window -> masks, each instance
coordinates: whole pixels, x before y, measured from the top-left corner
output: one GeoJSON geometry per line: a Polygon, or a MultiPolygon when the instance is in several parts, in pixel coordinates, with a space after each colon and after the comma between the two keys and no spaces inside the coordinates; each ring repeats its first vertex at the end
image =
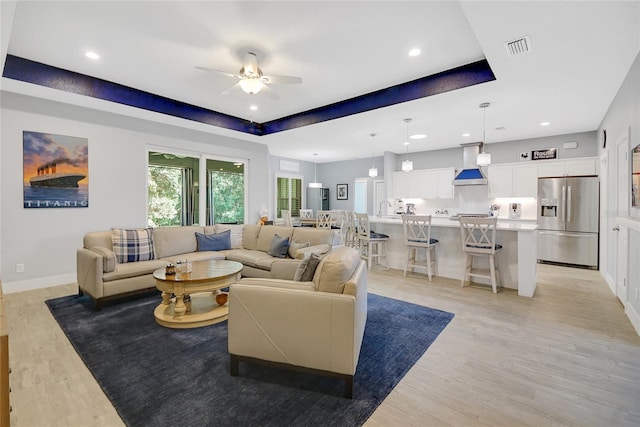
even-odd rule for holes
{"type": "Polygon", "coordinates": [[[217,160],[207,160],[207,225],[226,223],[244,223],[245,184],[244,165],[242,162],[229,162],[217,160]]]}
{"type": "Polygon", "coordinates": [[[281,175],[276,177],[276,218],[282,218],[281,210],[291,210],[291,217],[298,217],[303,202],[302,197],[302,177],[286,176],[281,175]]]}
{"type": "Polygon", "coordinates": [[[148,218],[147,222],[150,227],[190,225],[198,222],[197,207],[197,182],[193,178],[197,177],[198,163],[199,159],[167,153],[149,152],[148,182],[148,218]]]}

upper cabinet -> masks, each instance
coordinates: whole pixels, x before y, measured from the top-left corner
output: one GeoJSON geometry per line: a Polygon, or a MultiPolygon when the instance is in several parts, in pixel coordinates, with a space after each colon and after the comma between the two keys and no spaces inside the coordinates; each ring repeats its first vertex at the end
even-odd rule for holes
{"type": "Polygon", "coordinates": [[[583,158],[561,160],[551,160],[541,161],[538,165],[538,177],[550,177],[573,176],[580,176],[597,175],[598,172],[597,167],[598,163],[597,158],[593,157],[583,158]]]}
{"type": "Polygon", "coordinates": [[[415,170],[411,172],[394,172],[393,177],[393,198],[397,199],[408,198],[435,199],[454,199],[454,188],[452,183],[455,173],[455,168],[443,168],[441,169],[415,170]]]}
{"type": "Polygon", "coordinates": [[[487,171],[488,189],[488,198],[525,197],[537,197],[537,177],[538,170],[536,164],[508,164],[506,165],[495,165],[489,166],[487,171]]]}

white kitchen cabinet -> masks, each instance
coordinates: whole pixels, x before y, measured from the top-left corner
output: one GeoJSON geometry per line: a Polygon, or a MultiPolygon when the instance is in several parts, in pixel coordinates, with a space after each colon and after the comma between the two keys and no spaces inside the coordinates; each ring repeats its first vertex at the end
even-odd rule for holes
{"type": "Polygon", "coordinates": [[[487,175],[488,185],[488,194],[489,198],[524,197],[537,197],[537,177],[538,169],[536,165],[528,164],[510,164],[508,165],[493,165],[488,167],[487,175]]]}
{"type": "Polygon", "coordinates": [[[442,199],[453,199],[455,196],[454,189],[453,180],[455,176],[455,168],[444,168],[433,171],[435,172],[437,183],[437,188],[436,197],[442,199]]]}
{"type": "Polygon", "coordinates": [[[538,177],[580,176],[597,175],[597,159],[592,157],[586,158],[560,160],[547,160],[538,162],[538,177]]]}
{"type": "Polygon", "coordinates": [[[537,197],[538,189],[538,170],[536,165],[515,165],[513,172],[513,179],[514,185],[513,189],[514,197],[537,197]]]}
{"type": "Polygon", "coordinates": [[[443,168],[439,169],[415,170],[411,172],[394,172],[393,179],[393,199],[411,198],[432,199],[454,199],[454,188],[452,183],[455,173],[455,168],[443,168]]]}
{"type": "Polygon", "coordinates": [[[392,184],[393,191],[393,199],[400,199],[408,197],[408,174],[404,172],[393,172],[393,186],[392,184]]]}

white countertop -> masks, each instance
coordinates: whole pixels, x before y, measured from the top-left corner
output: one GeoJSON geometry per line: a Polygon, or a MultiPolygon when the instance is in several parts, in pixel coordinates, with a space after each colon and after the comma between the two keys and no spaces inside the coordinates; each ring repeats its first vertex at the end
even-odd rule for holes
{"type": "MultiPolygon", "coordinates": [[[[517,219],[506,219],[498,218],[497,230],[529,231],[537,230],[537,225],[535,220],[517,219]]],[[[459,222],[443,215],[444,216],[432,216],[432,226],[437,227],[444,227],[459,228],[459,222]]],[[[398,216],[379,217],[375,216],[370,216],[368,220],[372,223],[383,224],[393,224],[402,225],[402,219],[398,216]]]]}

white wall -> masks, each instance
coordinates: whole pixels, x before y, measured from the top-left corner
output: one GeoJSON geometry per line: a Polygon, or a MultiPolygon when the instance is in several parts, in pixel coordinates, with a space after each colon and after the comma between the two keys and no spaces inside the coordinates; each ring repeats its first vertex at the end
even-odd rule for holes
{"type": "Polygon", "coordinates": [[[0,270],[6,292],[75,282],[76,260],[76,249],[82,246],[82,235],[88,231],[107,230],[112,227],[146,227],[146,146],[151,145],[202,153],[248,159],[249,204],[247,208],[249,222],[257,222],[259,206],[268,205],[269,184],[264,178],[268,173],[268,151],[265,145],[147,121],[6,92],[2,92],[0,119],[2,123],[0,154],[1,187],[2,201],[0,217],[0,270]],[[22,132],[25,130],[83,137],[89,140],[89,207],[69,209],[23,209],[22,132]],[[15,273],[15,265],[24,263],[25,273],[15,273]]]}
{"type": "MultiPolygon", "coordinates": [[[[601,262],[601,271],[611,288],[615,291],[616,269],[617,262],[616,253],[617,233],[612,230],[613,226],[617,223],[616,219],[617,215],[616,202],[618,169],[616,140],[625,132],[629,131],[630,149],[640,144],[640,55],[638,55],[605,116],[598,131],[598,135],[602,135],[603,130],[607,130],[607,144],[605,149],[600,144],[599,153],[609,172],[601,175],[601,186],[606,189],[607,200],[603,201],[601,212],[601,259],[605,262],[601,262]]],[[[640,277],[638,263],[637,264],[640,233],[632,231],[629,236],[630,243],[627,295],[627,312],[632,318],[633,325],[640,325],[640,304],[635,298],[636,292],[640,291],[640,277]]],[[[631,209],[629,217],[635,217],[635,221],[640,222],[640,209],[631,209]]],[[[636,326],[639,332],[640,327],[636,326]]]]}

